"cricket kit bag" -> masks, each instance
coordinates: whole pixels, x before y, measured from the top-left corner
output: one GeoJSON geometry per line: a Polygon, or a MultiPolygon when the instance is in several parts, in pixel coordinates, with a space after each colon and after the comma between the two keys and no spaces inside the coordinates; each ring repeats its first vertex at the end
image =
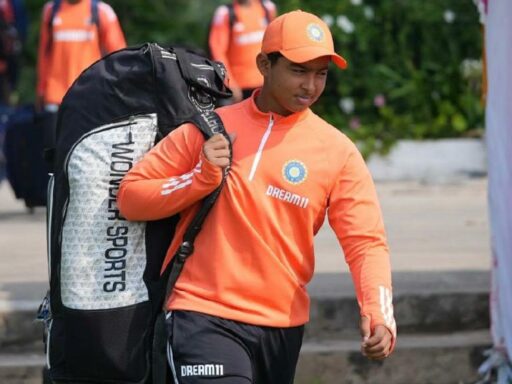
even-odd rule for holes
{"type": "Polygon", "coordinates": [[[57,119],[57,141],[53,156],[54,175],[50,182],[48,208],[48,243],[50,282],[49,297],[42,303],[38,317],[45,321],[47,365],[53,383],[109,383],[113,384],[150,383],[165,383],[165,340],[162,309],[169,274],[174,282],[186,258],[192,251],[193,240],[221,187],[204,200],[199,213],[183,240],[183,244],[170,268],[161,276],[160,271],[164,257],[172,238],[178,217],[149,222],[129,222],[121,216],[116,203],[116,197],[121,180],[128,170],[157,142],[182,123],[193,122],[207,139],[217,132],[226,135],[220,118],[212,111],[215,99],[231,97],[231,92],[224,85],[225,70],[222,64],[179,48],[164,49],[155,44],[149,43],[117,51],[96,62],[82,73],[67,92],[60,107],[57,119]]]}
{"type": "Polygon", "coordinates": [[[34,106],[30,105],[24,105],[15,108],[9,117],[7,123],[5,138],[4,149],[6,165],[6,176],[14,192],[17,199],[22,199],[29,211],[38,206],[45,206],[47,202],[47,188],[49,177],[49,169],[44,160],[43,153],[43,139],[44,133],[42,127],[45,120],[45,114],[35,112],[34,106]]]}

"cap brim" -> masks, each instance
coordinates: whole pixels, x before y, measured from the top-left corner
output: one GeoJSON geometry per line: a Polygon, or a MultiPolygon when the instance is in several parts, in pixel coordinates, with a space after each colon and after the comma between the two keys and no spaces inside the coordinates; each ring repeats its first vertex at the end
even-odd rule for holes
{"type": "Polygon", "coordinates": [[[319,57],[330,56],[332,61],[341,69],[347,69],[347,63],[345,59],[339,55],[333,52],[321,47],[305,47],[303,48],[298,48],[287,50],[281,50],[280,53],[289,60],[296,63],[302,63],[319,58],[319,57]]]}

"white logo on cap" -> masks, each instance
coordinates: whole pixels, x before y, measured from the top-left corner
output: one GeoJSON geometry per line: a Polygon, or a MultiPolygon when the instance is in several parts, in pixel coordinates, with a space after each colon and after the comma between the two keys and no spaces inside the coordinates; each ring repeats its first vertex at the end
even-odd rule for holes
{"type": "Polygon", "coordinates": [[[323,41],[324,37],[324,33],[320,26],[318,24],[312,23],[307,26],[307,31],[308,37],[312,40],[316,42],[320,42],[323,41]]]}

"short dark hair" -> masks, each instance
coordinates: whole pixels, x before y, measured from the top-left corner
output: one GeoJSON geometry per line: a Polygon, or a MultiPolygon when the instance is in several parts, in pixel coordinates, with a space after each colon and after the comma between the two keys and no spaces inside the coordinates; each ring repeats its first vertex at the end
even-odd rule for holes
{"type": "Polygon", "coordinates": [[[267,54],[267,56],[271,64],[272,65],[276,64],[279,58],[283,57],[283,56],[280,52],[276,51],[275,52],[271,52],[267,54]]]}

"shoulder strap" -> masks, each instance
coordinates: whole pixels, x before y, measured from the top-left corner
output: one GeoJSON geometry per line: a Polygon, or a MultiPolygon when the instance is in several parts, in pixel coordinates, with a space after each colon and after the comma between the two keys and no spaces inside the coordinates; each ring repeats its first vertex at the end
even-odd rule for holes
{"type": "Polygon", "coordinates": [[[271,20],[270,19],[270,14],[268,9],[265,5],[265,0],[260,0],[261,5],[264,11],[265,18],[268,26],[271,20]]]}
{"type": "Polygon", "coordinates": [[[52,6],[50,16],[48,20],[47,29],[48,27],[48,43],[46,48],[47,52],[49,52],[53,44],[53,23],[56,16],[59,10],[61,4],[61,0],[55,0],[52,2],[52,6]]]}
{"type": "Polygon", "coordinates": [[[236,21],[236,15],[234,9],[234,7],[232,3],[230,3],[226,5],[228,9],[229,21],[229,26],[231,32],[233,26],[236,21]]]}
{"type": "MultiPolygon", "coordinates": [[[[183,268],[185,261],[193,252],[195,239],[200,230],[205,219],[218,197],[223,187],[227,175],[229,171],[229,165],[224,171],[223,177],[221,183],[213,192],[203,199],[200,209],[186,230],[181,244],[173,258],[166,268],[162,276],[166,278],[168,273],[167,285],[164,303],[162,304],[165,306],[168,298],[183,268]]],[[[222,134],[230,141],[220,117],[213,111],[206,111],[195,115],[191,120],[202,132],[206,139],[218,133],[222,134]]],[[[232,153],[231,143],[230,145],[230,153],[232,153]]]]}
{"type": "Polygon", "coordinates": [[[53,23],[54,19],[60,8],[61,2],[61,0],[54,0],[53,3],[50,16],[48,23],[48,26],[51,33],[52,26],[53,28],[53,23]]]}
{"type": "Polygon", "coordinates": [[[233,40],[232,39],[233,31],[233,27],[236,21],[236,16],[233,3],[230,3],[226,5],[228,9],[229,25],[229,41],[233,40]]]}
{"type": "Polygon", "coordinates": [[[102,39],[100,26],[99,7],[99,0],[91,0],[91,24],[95,24],[97,29],[98,37],[98,41],[100,46],[100,50],[103,56],[104,52],[102,44],[102,39]]]}
{"type": "Polygon", "coordinates": [[[99,12],[99,0],[91,0],[91,23],[95,24],[97,27],[99,32],[100,23],[99,12]]]}

